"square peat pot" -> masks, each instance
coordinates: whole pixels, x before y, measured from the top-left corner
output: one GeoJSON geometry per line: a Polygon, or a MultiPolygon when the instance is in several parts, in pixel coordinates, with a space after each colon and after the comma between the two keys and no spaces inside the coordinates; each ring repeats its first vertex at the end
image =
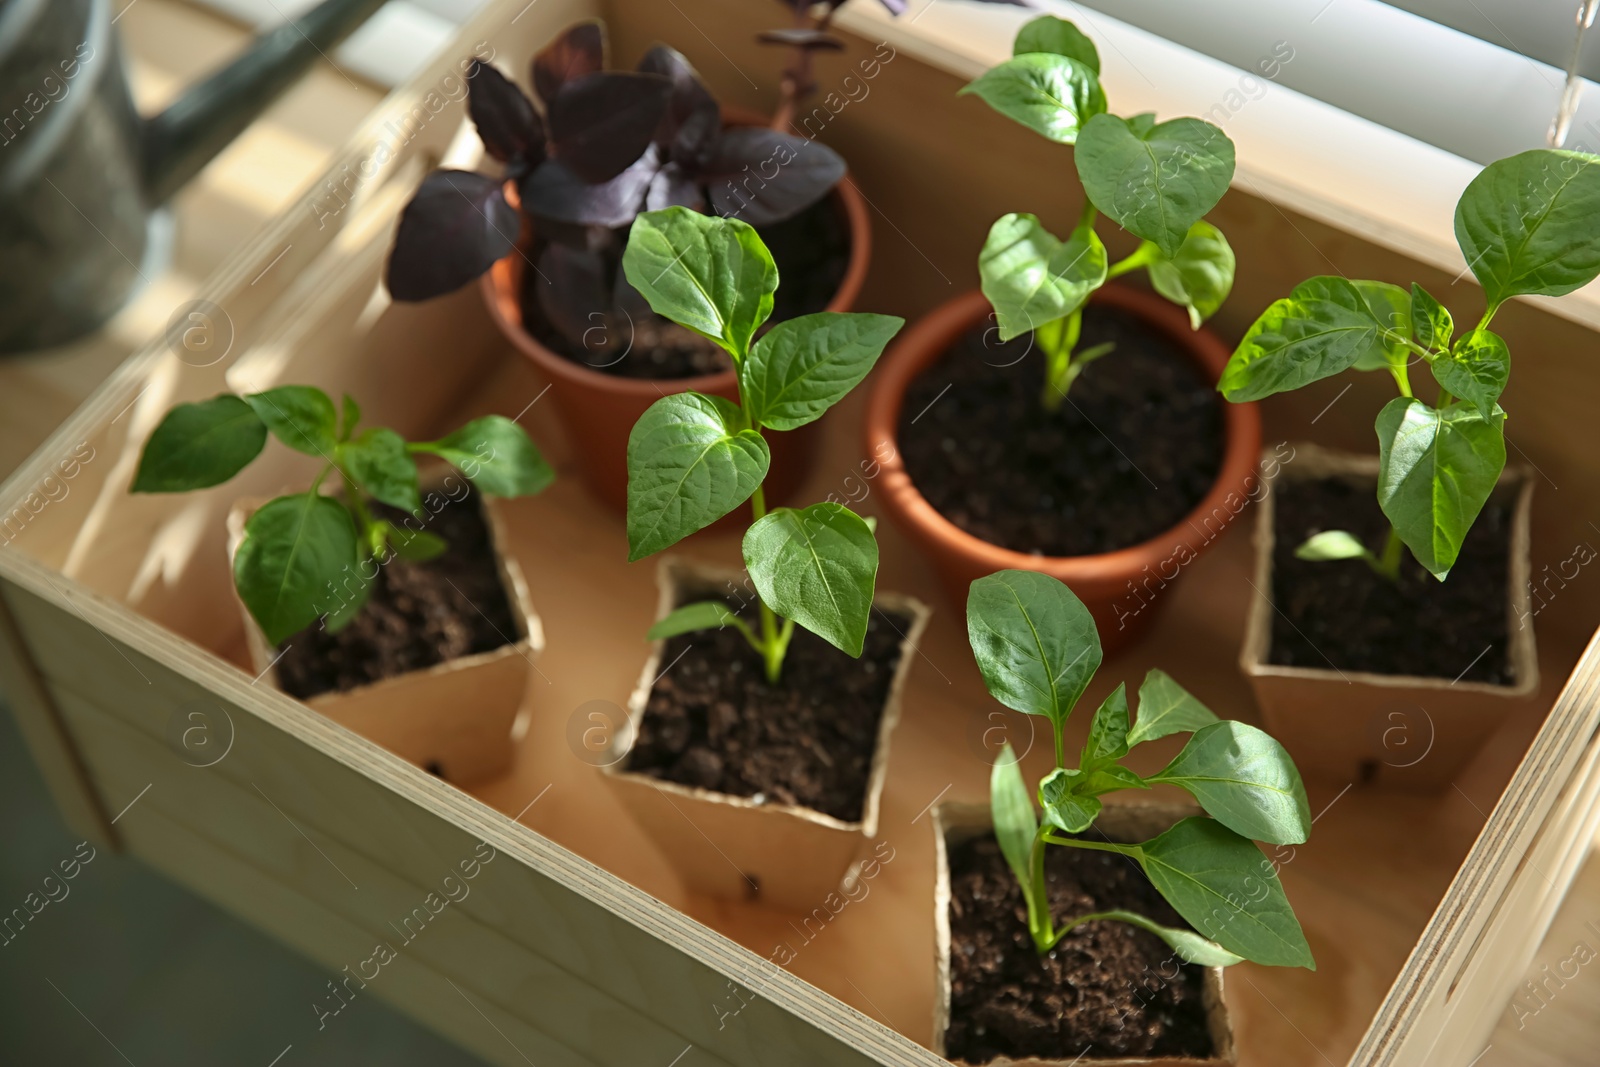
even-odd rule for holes
{"type": "Polygon", "coordinates": [[[1531,471],[1517,464],[1505,468],[1493,497],[1511,504],[1507,605],[1508,662],[1512,679],[1507,685],[1461,679],[1279,665],[1271,662],[1272,648],[1276,489],[1292,483],[1338,479],[1375,493],[1379,458],[1328,450],[1312,444],[1298,443],[1291,463],[1263,464],[1268,489],[1259,504],[1255,536],[1254,597],[1251,602],[1240,658],[1241,668],[1250,681],[1267,730],[1289,749],[1303,775],[1331,782],[1378,781],[1413,789],[1432,790],[1446,787],[1508,716],[1536,698],[1539,687],[1539,668],[1529,606],[1531,471]]]}
{"type": "MultiPolygon", "coordinates": [[[[914,598],[879,592],[873,607],[909,618],[879,721],[860,819],[851,822],[796,804],[770,803],[667,780],[629,769],[631,749],[640,732],[652,690],[672,664],[663,665],[664,639],[654,642],[628,706],[628,728],[613,735],[603,775],[688,888],[713,897],[757,902],[783,911],[809,911],[838,889],[867,841],[877,834],[881,799],[889,762],[890,740],[900,716],[903,689],[916,646],[931,611],[914,598]]],[[[724,598],[731,590],[748,589],[745,573],[667,557],[658,568],[658,618],[693,600],[724,598]]]]}
{"type": "MultiPolygon", "coordinates": [[[[961,1065],[969,1061],[953,1059],[946,1047],[952,1008],[951,964],[952,942],[950,911],[952,896],[950,857],[952,848],[993,833],[989,805],[949,802],[935,806],[933,814],[937,866],[934,899],[936,983],[932,1045],[935,1052],[961,1065]]],[[[1238,1062],[1231,1017],[1223,994],[1223,967],[1207,967],[1200,978],[1200,996],[1211,1044],[1210,1055],[1202,1057],[1174,1055],[1105,1057],[1089,1049],[1078,1049],[1057,1059],[999,1057],[983,1061],[984,1067],[1230,1067],[1238,1062]]],[[[1130,844],[1157,836],[1182,819],[1202,813],[1194,804],[1145,801],[1107,804],[1094,825],[1111,840],[1130,844]]]]}
{"type": "MultiPolygon", "coordinates": [[[[472,500],[481,513],[514,629],[505,643],[491,650],[457,657],[341,691],[328,691],[305,698],[304,703],[328,718],[460,787],[498,777],[510,770],[518,743],[527,731],[531,711],[526,701],[535,661],[545,644],[541,620],[533,608],[519,564],[499,547],[506,541],[497,500],[477,490],[462,498],[458,490],[469,483],[457,472],[439,470],[422,476],[424,507],[443,497],[441,508],[472,500]]],[[[234,590],[244,623],[247,644],[256,676],[281,689],[277,666],[282,654],[271,645],[234,590]]],[[[262,500],[238,501],[227,515],[229,560],[244,538],[244,525],[262,500]]]]}

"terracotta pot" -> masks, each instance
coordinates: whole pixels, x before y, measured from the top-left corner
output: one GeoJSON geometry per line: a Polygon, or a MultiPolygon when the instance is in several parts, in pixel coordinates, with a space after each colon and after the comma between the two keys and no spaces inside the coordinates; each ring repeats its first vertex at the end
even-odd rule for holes
{"type": "MultiPolygon", "coordinates": [[[[905,468],[898,444],[898,428],[906,391],[919,374],[936,362],[960,337],[989,318],[993,310],[981,292],[974,290],[942,305],[900,334],[880,361],[870,395],[865,424],[865,454],[881,458],[880,493],[889,517],[930,559],[953,600],[964,607],[971,581],[1003,569],[1035,570],[1064,581],[1094,614],[1105,650],[1110,653],[1129,643],[1149,624],[1168,584],[1226,528],[1248,501],[1261,445],[1260,415],[1256,405],[1221,403],[1225,438],[1221,467],[1214,485],[1182,523],[1140,544],[1101,554],[1072,557],[1044,557],[1006,549],[969,534],[941,515],[920,493],[905,468]]],[[[1135,313],[1196,365],[1208,381],[1217,381],[1231,353],[1210,330],[1192,331],[1184,311],[1145,291],[1111,283],[1096,291],[1090,303],[1135,313]]]]}
{"type": "MultiPolygon", "coordinates": [[[[946,803],[935,806],[933,816],[936,851],[936,878],[934,898],[936,947],[936,990],[932,1051],[946,1057],[946,1037],[951,1007],[950,955],[951,951],[949,850],[952,846],[994,833],[989,805],[946,803]]],[[[986,1067],[1227,1067],[1238,1063],[1231,1019],[1223,994],[1223,967],[1206,967],[1201,990],[1214,1050],[1210,1058],[1174,1057],[1069,1058],[1045,1060],[1034,1057],[1018,1060],[1003,1056],[986,1062],[986,1067]]],[[[1163,832],[1182,819],[1202,813],[1193,804],[1135,801],[1107,804],[1094,825],[1112,841],[1131,843],[1147,840],[1163,832]]]]}
{"type": "Polygon", "coordinates": [[[1311,444],[1295,444],[1292,461],[1273,461],[1256,517],[1254,582],[1260,594],[1252,600],[1240,660],[1262,713],[1265,728],[1291,752],[1303,776],[1339,784],[1373,780],[1420,790],[1445,789],[1509,714],[1524,708],[1538,695],[1539,671],[1530,604],[1530,517],[1533,477],[1529,468],[1513,465],[1504,470],[1496,493],[1513,500],[1508,591],[1509,660],[1515,681],[1507,686],[1442,678],[1281,666],[1270,663],[1273,608],[1274,487],[1284,482],[1342,478],[1375,492],[1379,458],[1331,451],[1311,444]]]}
{"type": "MultiPolygon", "coordinates": [[[[634,424],[651,404],[667,394],[691,391],[737,399],[735,374],[731,369],[714,375],[658,381],[620,377],[585,367],[550,350],[524,328],[521,305],[522,280],[527,260],[515,253],[495,263],[479,282],[491,315],[504,334],[550,384],[550,398],[570,439],[581,478],[594,495],[617,511],[626,511],[626,445],[634,424]]],[[[865,279],[871,252],[871,225],[865,200],[847,175],[829,195],[836,209],[848,223],[851,246],[849,263],[838,289],[825,311],[850,311],[865,279]]],[[[783,499],[803,481],[814,455],[816,423],[795,431],[768,436],[772,462],[767,483],[769,502],[783,499]]],[[[757,116],[727,109],[734,125],[766,125],[757,116]]]]}
{"type": "MultiPolygon", "coordinates": [[[[510,770],[518,743],[527,731],[531,712],[526,699],[536,659],[545,645],[541,620],[533,608],[519,565],[499,548],[506,540],[495,499],[477,492],[516,629],[512,642],[487,652],[457,658],[341,692],[324,692],[304,702],[320,714],[456,785],[464,786],[501,776],[510,770]]],[[[279,655],[234,592],[243,617],[250,656],[260,681],[279,686],[275,665],[279,655]]],[[[237,502],[228,517],[230,559],[243,539],[245,523],[263,500],[237,502]]],[[[448,474],[424,481],[424,500],[430,490],[453,489],[446,480],[460,475],[448,474]]]]}
{"type": "MultiPolygon", "coordinates": [[[[764,804],[627,770],[626,755],[638,731],[652,687],[661,674],[663,641],[654,642],[628,706],[628,729],[612,734],[601,772],[689,889],[723,899],[753,901],[792,912],[809,912],[839,888],[865,843],[876,835],[892,734],[900,716],[903,691],[917,644],[931,612],[915,598],[879,592],[874,606],[911,617],[880,720],[861,819],[850,823],[799,805],[764,804]]],[[[690,598],[707,599],[725,595],[730,588],[744,588],[745,572],[711,567],[667,556],[658,565],[659,619],[690,598]]]]}

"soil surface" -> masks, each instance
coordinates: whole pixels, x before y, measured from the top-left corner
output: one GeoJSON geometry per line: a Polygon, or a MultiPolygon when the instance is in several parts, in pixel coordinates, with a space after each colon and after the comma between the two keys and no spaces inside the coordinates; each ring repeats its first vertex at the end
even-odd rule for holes
{"type": "MultiPolygon", "coordinates": [[[[1159,937],[1124,923],[1100,920],[1075,928],[1045,957],[1038,956],[1028,932],[1025,899],[992,834],[950,848],[951,1010],[946,1039],[948,1058],[978,1065],[1002,1055],[1063,1061],[1140,1056],[1211,1056],[1213,1047],[1202,999],[1203,968],[1183,963],[1159,937]]],[[[1141,913],[1164,925],[1188,927],[1128,858],[1110,853],[1052,847],[1046,851],[1046,882],[1051,912],[1058,923],[1089,912],[1120,908],[1141,913]]]]}
{"type": "Polygon", "coordinates": [[[1117,348],[1085,368],[1056,412],[1046,412],[1039,397],[1044,384],[1044,356],[1033,348],[1031,335],[1000,343],[989,322],[965,335],[911,384],[904,400],[897,434],[905,465],[918,490],[940,514],[967,533],[1010,550],[1052,556],[1078,556],[1111,551],[1141,543],[1175,526],[1198,505],[1216,479],[1224,452],[1222,401],[1197,368],[1159,333],[1122,310],[1089,304],[1077,350],[1112,341],[1117,348]]]}
{"type": "Polygon", "coordinates": [[[1376,501],[1373,487],[1333,478],[1313,481],[1280,479],[1274,486],[1274,615],[1269,662],[1286,666],[1401,674],[1501,684],[1514,684],[1509,656],[1508,596],[1512,507],[1511,497],[1492,497],[1469,532],[1446,582],[1438,582],[1404,549],[1398,587],[1377,575],[1361,560],[1310,562],[1295,558],[1293,551],[1311,535],[1330,529],[1349,530],[1375,553],[1382,552],[1390,526],[1376,501]]]}
{"type": "MultiPolygon", "coordinates": [[[[777,686],[767,683],[761,659],[734,626],[682,635],[666,641],[661,662],[668,667],[652,688],[626,770],[731,795],[806,807],[851,823],[861,819],[884,706],[911,619],[874,609],[869,622],[862,658],[855,660],[805,629],[796,626],[777,686]]],[[[751,597],[742,609],[732,597],[728,605],[756,628],[757,604],[751,597]]]]}
{"type": "MultiPolygon", "coordinates": [[[[424,494],[424,500],[446,502],[421,528],[444,538],[450,548],[440,557],[420,564],[393,557],[379,569],[368,600],[346,627],[332,635],[316,624],[284,642],[276,669],[282,689],[301,700],[329,691],[343,691],[463,656],[486,652],[512,642],[517,632],[509,599],[498,572],[477,495],[475,491],[455,502],[440,494],[424,494]]],[[[372,514],[398,525],[407,519],[405,513],[377,504],[372,514]]]]}

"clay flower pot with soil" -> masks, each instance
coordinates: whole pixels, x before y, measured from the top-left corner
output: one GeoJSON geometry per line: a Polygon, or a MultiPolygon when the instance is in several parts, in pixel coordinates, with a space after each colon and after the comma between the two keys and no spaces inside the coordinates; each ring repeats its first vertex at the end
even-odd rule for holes
{"type": "Polygon", "coordinates": [[[1511,370],[1508,345],[1488,327],[1505,301],[1527,295],[1562,296],[1600,276],[1600,157],[1568,151],[1532,150],[1492,163],[1469,184],[1455,208],[1455,231],[1463,256],[1483,288],[1486,306],[1474,327],[1457,332],[1452,313],[1423,288],[1332,276],[1308,279],[1262,313],[1236,349],[1218,387],[1229,400],[1253,401],[1353,370],[1389,373],[1399,394],[1376,415],[1377,457],[1364,463],[1319,456],[1308,471],[1278,476],[1280,498],[1260,517],[1258,589],[1242,658],[1269,726],[1317,773],[1347,779],[1379,772],[1417,786],[1447,784],[1511,709],[1537,691],[1537,663],[1527,602],[1530,482],[1524,471],[1506,471],[1505,410],[1498,404],[1511,370]],[[1412,371],[1422,366],[1436,385],[1433,403],[1414,394],[1412,371]]]}
{"type": "Polygon", "coordinates": [[[779,272],[752,226],[675,207],[642,215],[634,223],[623,262],[626,275],[658,314],[716,342],[738,370],[738,402],[696,393],[672,394],[653,403],[630,435],[627,529],[631,562],[654,555],[750,501],[755,518],[741,541],[749,583],[683,568],[664,569],[662,616],[647,635],[656,645],[631,706],[633,748],[607,775],[690,887],[802,910],[817,906],[838,884],[859,849],[873,833],[901,682],[926,612],[914,602],[875,594],[878,551],[872,524],[839,503],[767,509],[764,484],[771,460],[763,430],[788,431],[814,422],[865,376],[903,320],[874,314],[820,313],[789,320],[756,337],[773,306],[779,272]]]}
{"type": "Polygon", "coordinates": [[[1212,392],[1228,351],[1202,324],[1222,303],[1232,287],[1235,258],[1223,234],[1202,218],[1225,194],[1234,169],[1234,146],[1218,128],[1196,118],[1119,117],[1107,111],[1095,46],[1071,23],[1046,15],[1022,27],[1014,56],[963,89],[1056,143],[1075,144],[1074,162],[1086,196],[1077,226],[1063,241],[1030,214],[1007,214],[994,224],[978,261],[983,289],[945,304],[909,330],[886,356],[869,405],[866,432],[869,454],[890,455],[881,484],[891,518],[928,554],[956,600],[976,577],[1004,568],[1034,569],[1068,582],[1095,614],[1108,647],[1122,646],[1150,621],[1167,585],[1217,537],[1245,505],[1260,445],[1259,414],[1217,402],[1212,392]],[[1141,241],[1131,254],[1113,262],[1094,227],[1101,214],[1141,241]],[[1110,280],[1144,270],[1159,297],[1110,280]]]}
{"type": "Polygon", "coordinates": [[[1311,817],[1301,778],[1287,752],[1269,734],[1243,723],[1220,719],[1162,671],[1150,670],[1139,688],[1136,717],[1121,684],[1097,708],[1075,766],[1067,766],[1062,728],[1101,662],[1102,651],[1092,615],[1064,584],[1036,572],[1006,571],[973,582],[967,609],[969,641],[990,694],[1007,706],[1051,721],[1056,766],[1037,786],[1041,817],[1009,744],[993,767],[989,809],[943,804],[934,819],[940,867],[935,898],[939,994],[935,1011],[934,1050],[958,1063],[1099,1064],[1131,1061],[1141,1064],[1234,1063],[1232,1031],[1221,995],[1222,969],[1246,958],[1261,965],[1315,967],[1311,951],[1271,863],[1254,842],[1301,844],[1309,834],[1311,817]],[[1180,733],[1191,734],[1183,749],[1160,772],[1142,777],[1123,762],[1142,743],[1180,733]],[[1161,785],[1183,789],[1199,804],[1101,803],[1106,795],[1161,785]]]}
{"type": "Polygon", "coordinates": [[[504,416],[482,416],[437,441],[407,442],[391,429],[358,429],[361,408],[347,395],[339,410],[322,390],[292,384],[243,397],[230,394],[173,407],[147,441],[131,491],[156,493],[199,490],[227,482],[261,453],[269,436],[324,463],[308,488],[266,502],[240,502],[229,516],[233,584],[246,614],[247,641],[257,673],[330,718],[459,785],[494,776],[510,768],[515,737],[525,728],[524,697],[543,634],[516,563],[499,551],[501,535],[491,498],[535,495],[549,484],[553,473],[522,429],[504,416]],[[417,457],[443,461],[420,477],[417,457]]]}

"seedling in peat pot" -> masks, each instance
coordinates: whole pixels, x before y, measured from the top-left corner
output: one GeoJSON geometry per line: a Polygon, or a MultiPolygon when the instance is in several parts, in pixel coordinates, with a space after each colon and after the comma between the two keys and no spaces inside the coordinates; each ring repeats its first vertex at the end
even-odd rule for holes
{"type": "Polygon", "coordinates": [[[1055,766],[1036,791],[1044,816],[1039,820],[1013,751],[1007,745],[992,770],[991,805],[996,839],[1027,900],[1029,934],[1040,955],[1050,951],[1072,928],[1102,919],[1130,923],[1160,936],[1188,963],[1223,967],[1245,959],[1268,965],[1315,967],[1310,949],[1271,863],[1252,841],[1289,844],[1305,842],[1312,822],[1302,780],[1290,756],[1273,737],[1248,724],[1220,719],[1161,670],[1150,670],[1139,689],[1136,720],[1121,684],[1096,709],[1077,767],[1066,767],[1063,726],[1101,663],[1101,647],[1091,614],[1064,583],[1036,572],[1008,570],[972,582],[967,609],[969,640],[989,692],[1006,707],[1047,718],[1053,729],[1055,766]],[[1048,910],[1044,866],[1045,846],[1053,845],[1118,853],[1138,863],[1152,884],[1194,930],[1167,927],[1134,912],[1115,910],[1076,915],[1058,925],[1048,910]],[[1105,795],[1156,784],[1174,785],[1190,793],[1209,817],[1188,817],[1151,840],[1130,845],[1091,834],[1105,795]],[[1144,778],[1121,762],[1141,743],[1182,732],[1193,736],[1163,770],[1144,778]]]}
{"type": "Polygon", "coordinates": [[[1186,308],[1195,330],[1223,304],[1233,284],[1235,257],[1221,231],[1201,218],[1217,204],[1229,186],[1235,165],[1234,144],[1217,126],[1190,116],[1158,123],[1151,112],[1124,118],[1108,112],[1097,48],[1072,22],[1046,15],[1025,24],[1015,39],[1013,57],[991,69],[960,91],[978,95],[993,108],[1055,142],[1075,145],[1074,161],[1086,198],[1079,221],[1065,242],[1045,229],[1034,214],[1006,214],[993,225],[978,260],[983,292],[994,308],[1002,341],[1032,332],[1047,361],[1041,401],[1047,410],[1057,410],[1076,379],[1089,364],[1111,352],[1110,342],[1077,352],[1085,303],[1108,280],[1143,267],[1157,293],[1186,308]],[[1132,253],[1113,264],[1093,226],[1101,212],[1142,241],[1132,253]]]}
{"type": "Polygon", "coordinates": [[[771,312],[779,278],[773,260],[754,229],[740,220],[709,217],[678,207],[641,215],[634,223],[623,261],[628,280],[660,315],[713,341],[729,354],[736,370],[738,401],[686,391],[654,402],[633,428],[628,445],[627,531],[632,562],[666,548],[751,500],[755,520],[743,537],[743,556],[759,600],[759,633],[718,601],[681,606],[649,630],[651,640],[729,624],[737,627],[762,658],[768,681],[776,684],[796,622],[855,658],[861,655],[873,600],[879,553],[871,523],[840,504],[824,502],[801,509],[766,507],[763,485],[771,457],[762,430],[792,430],[815,421],[865,377],[904,320],[877,314],[822,312],[777,323],[757,341],[756,334],[771,312]]]}
{"type": "Polygon", "coordinates": [[[1401,394],[1381,409],[1375,422],[1379,449],[1378,504],[1392,525],[1385,544],[1376,552],[1345,530],[1319,532],[1296,550],[1299,557],[1314,560],[1360,559],[1390,581],[1399,581],[1402,542],[1427,571],[1442,581],[1455,563],[1465,537],[1492,492],[1505,465],[1504,411],[1498,401],[1509,379],[1510,353],[1506,341],[1487,327],[1506,300],[1523,295],[1562,296],[1600,276],[1600,156],[1539,148],[1492,163],[1469,184],[1456,206],[1454,228],[1462,254],[1483,288],[1487,305],[1475,327],[1455,338],[1452,313],[1417,283],[1406,289],[1389,283],[1324,276],[1308,279],[1261,314],[1233,353],[1218,387],[1228,400],[1246,402],[1297,389],[1349,369],[1388,371],[1401,394]],[[1414,396],[1409,373],[1418,360],[1426,364],[1439,389],[1433,404],[1414,396]]]}
{"type": "Polygon", "coordinates": [[[305,492],[275,498],[253,512],[233,561],[237,592],[270,643],[276,645],[320,619],[334,633],[356,616],[372,587],[370,560],[382,564],[396,556],[419,563],[446,552],[446,542],[424,529],[375,517],[368,504],[372,499],[420,518],[425,517],[415,455],[436,455],[460,470],[480,491],[499,497],[536,495],[552,481],[553,473],[524,431],[512,420],[495,415],[478,418],[437,441],[407,442],[394,430],[373,427],[356,434],[361,409],[347,394],[338,413],[328,395],[310,386],[290,385],[244,396],[224,394],[202,402],[180,404],[168,412],[146,443],[131,491],[142,493],[184,492],[220,485],[236,475],[263,451],[269,432],[290,448],[323,459],[324,466],[305,492]],[[336,472],[342,485],[342,499],[321,492],[325,479],[336,472]]]}

